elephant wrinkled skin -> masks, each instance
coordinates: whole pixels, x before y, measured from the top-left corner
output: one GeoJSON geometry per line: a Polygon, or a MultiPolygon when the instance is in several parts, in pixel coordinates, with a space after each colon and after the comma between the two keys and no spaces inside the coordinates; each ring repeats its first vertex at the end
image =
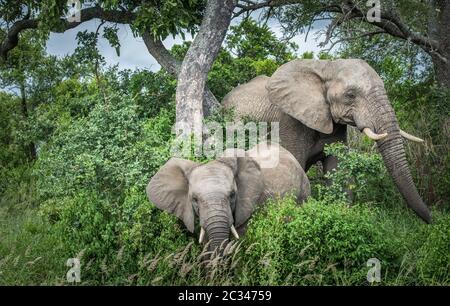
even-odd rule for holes
{"type": "Polygon", "coordinates": [[[303,169],[307,171],[312,164],[322,160],[325,171],[335,168],[338,160],[332,156],[326,157],[323,152],[325,144],[346,140],[346,125],[351,125],[375,140],[388,171],[409,207],[427,223],[431,223],[431,213],[421,198],[414,184],[406,158],[402,137],[417,141],[422,141],[401,130],[387,96],[382,79],[365,61],[357,59],[323,60],[302,60],[298,59],[282,65],[271,77],[260,76],[232,90],[223,100],[224,108],[233,108],[237,117],[250,117],[253,121],[279,122],[280,132],[280,144],[295,156],[303,169]]]}
{"type": "Polygon", "coordinates": [[[201,243],[206,233],[209,243],[210,250],[214,250],[229,238],[230,231],[236,238],[245,231],[246,224],[257,206],[271,197],[284,195],[292,191],[299,201],[305,200],[310,195],[310,187],[308,178],[298,162],[293,155],[283,148],[276,144],[261,143],[241,155],[237,155],[235,149],[226,150],[222,156],[205,164],[201,164],[180,158],[171,158],[152,178],[147,187],[147,193],[149,200],[159,208],[174,214],[183,221],[189,231],[194,232],[195,216],[198,216],[201,229],[200,238],[201,243]],[[263,167],[263,163],[268,156],[275,156],[279,162],[272,167],[263,167]]]}

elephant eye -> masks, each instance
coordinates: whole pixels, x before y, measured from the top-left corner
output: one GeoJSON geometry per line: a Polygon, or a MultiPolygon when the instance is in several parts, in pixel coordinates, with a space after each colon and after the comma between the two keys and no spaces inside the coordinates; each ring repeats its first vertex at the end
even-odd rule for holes
{"type": "Polygon", "coordinates": [[[235,190],[231,191],[229,196],[231,201],[234,201],[236,197],[235,191],[233,191],[235,190]]]}
{"type": "Polygon", "coordinates": [[[345,97],[348,99],[354,99],[356,98],[356,94],[354,90],[351,89],[351,90],[346,91],[345,93],[345,97]]]}
{"type": "Polygon", "coordinates": [[[192,205],[196,214],[198,214],[198,198],[196,196],[192,196],[191,201],[192,199],[192,205]]]}
{"type": "Polygon", "coordinates": [[[234,213],[236,206],[236,195],[235,191],[231,191],[229,195],[229,199],[231,208],[234,213]]]}

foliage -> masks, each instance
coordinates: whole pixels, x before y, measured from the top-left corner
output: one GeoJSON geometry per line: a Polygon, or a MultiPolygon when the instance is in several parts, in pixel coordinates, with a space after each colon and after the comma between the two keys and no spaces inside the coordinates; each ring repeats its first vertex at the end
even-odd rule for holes
{"type": "MultiPolygon", "coordinates": [[[[235,87],[249,81],[255,77],[261,75],[272,75],[275,70],[281,65],[291,60],[296,58],[296,51],[298,47],[295,43],[285,43],[280,41],[267,25],[261,24],[250,18],[246,18],[240,24],[231,26],[226,38],[226,46],[222,48],[211,69],[208,76],[208,86],[218,99],[220,100],[230,91],[235,87]]],[[[171,52],[177,59],[182,60],[190,45],[190,42],[186,42],[181,45],[176,45],[172,48],[171,52]]]]}
{"type": "Polygon", "coordinates": [[[291,42],[283,43],[278,40],[267,24],[258,24],[253,18],[245,18],[242,22],[237,25],[230,27],[230,34],[228,34],[226,40],[227,48],[233,54],[239,58],[251,58],[255,60],[260,60],[273,59],[275,62],[280,63],[288,62],[294,58],[293,54],[298,47],[295,43],[291,42]]]}
{"type": "Polygon", "coordinates": [[[166,38],[170,34],[174,37],[177,35],[181,35],[184,40],[184,32],[186,31],[193,35],[197,30],[198,26],[202,20],[204,1],[200,0],[183,1],[179,0],[165,0],[163,1],[154,1],[150,3],[145,3],[138,8],[136,21],[133,24],[133,29],[141,33],[146,30],[153,34],[156,37],[166,38]]]}
{"type": "Polygon", "coordinates": [[[22,129],[20,112],[18,111],[20,107],[19,99],[10,94],[0,92],[0,143],[1,147],[0,154],[0,166],[2,170],[12,168],[21,164],[26,160],[26,157],[21,150],[22,144],[15,136],[22,129]]]}
{"type": "MultiPolygon", "coordinates": [[[[253,215],[246,235],[228,247],[223,257],[208,258],[204,247],[197,243],[198,229],[192,235],[176,217],[155,208],[145,196],[145,187],[150,178],[169,157],[175,113],[174,108],[175,80],[163,71],[130,70],[118,71],[117,67],[104,67],[93,34],[81,33],[79,48],[75,54],[58,59],[46,55],[37,39],[24,41],[10,53],[10,66],[16,70],[1,70],[3,84],[18,86],[25,80],[29,117],[24,121],[19,92],[0,93],[0,284],[66,284],[66,259],[78,256],[82,264],[82,285],[137,285],[367,285],[367,259],[375,257],[381,261],[383,285],[450,285],[448,187],[450,183],[448,145],[448,93],[436,87],[427,64],[420,65],[417,52],[385,52],[383,57],[375,55],[376,48],[365,50],[371,44],[349,45],[340,54],[304,53],[301,58],[365,57],[382,76],[402,128],[426,139],[426,145],[407,144],[407,152],[419,191],[432,206],[434,223],[427,226],[405,208],[370,140],[355,133],[350,133],[349,149],[340,143],[328,146],[325,152],[338,156],[340,163],[338,169],[325,177],[320,177],[318,166],[308,173],[312,180],[313,196],[300,207],[291,196],[270,201],[253,215]],[[33,141],[38,149],[37,160],[30,160],[27,147],[33,141]],[[349,187],[354,195],[351,205],[346,196],[349,187]],[[93,67],[90,57],[98,57],[98,67],[93,67]]],[[[260,74],[270,75],[284,62],[296,57],[295,48],[277,39],[267,26],[245,18],[243,23],[234,25],[208,77],[208,86],[219,99],[233,88],[260,74]]],[[[164,36],[196,25],[196,16],[202,13],[203,1],[156,1],[146,6],[168,5],[183,10],[185,5],[193,9],[173,26],[167,19],[172,19],[167,7],[154,13],[141,11],[143,21],[161,23],[158,35],[164,36]]],[[[27,2],[48,18],[43,24],[60,15],[63,6],[52,0],[27,2]],[[41,4],[49,8],[41,11],[41,4]]],[[[9,9],[0,8],[0,14],[12,20],[23,17],[10,1],[3,1],[9,9]]],[[[107,8],[134,7],[134,1],[96,1],[107,8]]],[[[231,119],[232,113],[220,111],[207,119],[224,124],[231,119]]],[[[177,58],[182,58],[190,43],[184,43],[170,50],[177,58]]],[[[103,31],[114,47],[119,47],[113,29],[103,31]]],[[[314,6],[318,1],[303,1],[303,5],[314,6]]]]}
{"type": "MultiPolygon", "coordinates": [[[[100,53],[97,44],[99,35],[98,31],[96,32],[90,32],[86,30],[77,33],[77,48],[75,49],[74,56],[76,60],[85,65],[91,68],[94,73],[98,74],[99,65],[100,66],[105,64],[105,59],[100,53]]],[[[105,34],[110,36],[112,35],[106,30],[105,34]]],[[[113,46],[117,48],[117,45],[113,46]]]]}
{"type": "MultiPolygon", "coordinates": [[[[323,26],[322,20],[331,20],[331,23],[334,27],[332,32],[326,33],[332,41],[339,40],[345,45],[348,40],[359,44],[366,44],[367,38],[371,38],[374,36],[361,34],[373,32],[377,27],[366,20],[357,18],[351,18],[351,16],[344,16],[339,11],[329,10],[330,8],[348,5],[354,6],[355,10],[358,10],[364,13],[371,9],[366,0],[354,0],[348,3],[331,0],[307,0],[295,5],[289,5],[281,6],[273,12],[267,12],[266,15],[271,13],[282,25],[283,34],[287,37],[292,37],[297,34],[307,32],[313,25],[323,26]]],[[[423,1],[415,0],[380,0],[380,7],[383,12],[390,12],[395,14],[411,31],[422,34],[426,34],[429,30],[429,23],[433,19],[433,15],[440,13],[438,10],[434,11],[429,10],[435,7],[423,1]]],[[[367,50],[370,52],[376,48],[376,44],[370,44],[367,50]]],[[[410,40],[406,43],[411,48],[416,49],[417,47],[412,44],[410,40]]],[[[399,45],[404,45],[398,42],[398,37],[393,37],[399,45]]],[[[384,52],[378,52],[378,56],[383,56],[384,52]]],[[[392,41],[393,35],[388,38],[392,41]]]]}
{"type": "Polygon", "coordinates": [[[315,189],[318,198],[328,203],[349,201],[348,194],[352,194],[352,201],[362,203],[388,203],[395,199],[400,200],[388,174],[384,166],[382,158],[378,153],[371,152],[365,153],[359,152],[355,149],[347,148],[343,143],[334,143],[325,147],[325,154],[336,156],[339,161],[337,168],[323,176],[328,182],[325,184],[316,184],[315,189]]]}
{"type": "Polygon", "coordinates": [[[413,165],[413,173],[421,189],[424,190],[424,196],[429,203],[434,203],[448,209],[450,201],[450,196],[448,192],[450,184],[450,167],[449,163],[450,157],[449,151],[450,145],[450,140],[448,136],[449,127],[450,104],[444,101],[450,101],[450,90],[446,90],[438,87],[434,84],[429,82],[415,85],[404,84],[405,95],[393,89],[393,97],[399,119],[402,124],[403,129],[413,131],[417,131],[421,137],[425,139],[425,144],[421,146],[413,143],[407,144],[407,151],[409,159],[413,165]]]}
{"type": "MultiPolygon", "coordinates": [[[[124,11],[130,13],[132,12],[137,16],[131,24],[134,34],[150,31],[155,36],[163,39],[170,35],[184,35],[185,30],[193,34],[196,30],[201,21],[205,4],[204,0],[192,0],[188,1],[174,0],[159,0],[142,2],[136,1],[97,0],[99,1],[81,1],[83,4],[83,8],[92,8],[97,6],[109,10],[124,11]]],[[[39,29],[41,37],[46,37],[49,33],[50,29],[61,28],[69,8],[66,0],[22,1],[13,1],[7,0],[2,2],[2,7],[0,10],[0,17],[7,22],[12,22],[26,18],[38,18],[40,21],[39,29]]]]}
{"type": "Polygon", "coordinates": [[[292,284],[300,285],[343,284],[364,284],[367,271],[365,264],[369,258],[377,257],[385,265],[392,261],[395,255],[376,226],[375,215],[371,210],[364,206],[350,208],[341,202],[326,206],[324,202],[311,199],[301,207],[297,205],[295,199],[291,198],[270,202],[265,210],[252,219],[246,243],[253,244],[251,250],[247,252],[249,266],[246,267],[246,277],[249,281],[256,280],[256,284],[269,284],[273,285],[292,284]]]}
{"type": "Polygon", "coordinates": [[[149,204],[140,190],[132,189],[128,193],[125,201],[119,205],[105,202],[96,195],[80,194],[74,198],[65,200],[62,218],[56,225],[51,225],[35,216],[26,223],[13,219],[20,232],[10,232],[13,226],[5,224],[0,245],[0,253],[4,256],[0,264],[1,282],[9,284],[64,284],[66,258],[75,256],[81,259],[82,267],[82,284],[207,285],[369,285],[366,278],[369,269],[366,264],[369,258],[378,258],[381,263],[381,284],[388,285],[448,285],[450,281],[448,273],[448,227],[450,222],[447,216],[435,213],[436,224],[426,225],[402,210],[383,210],[362,204],[350,207],[342,203],[332,205],[311,198],[300,207],[291,196],[271,201],[257,211],[251,220],[248,231],[241,241],[228,247],[224,257],[206,258],[205,250],[196,243],[196,238],[186,232],[182,224],[173,216],[158,210],[149,204]],[[30,237],[41,237],[36,242],[30,237]],[[19,279],[13,273],[19,273],[19,279]]]}
{"type": "Polygon", "coordinates": [[[429,231],[428,238],[420,248],[419,250],[420,258],[418,262],[418,269],[424,282],[435,285],[438,284],[437,279],[445,280],[446,282],[450,282],[450,255],[448,251],[450,247],[450,243],[448,237],[450,230],[450,226],[449,217],[444,215],[437,219],[436,223],[429,231]]]}
{"type": "Polygon", "coordinates": [[[157,72],[153,72],[145,70],[134,71],[126,70],[118,72],[114,69],[107,72],[105,76],[108,84],[112,85],[116,83],[116,90],[120,90],[124,94],[130,95],[137,106],[137,110],[139,118],[148,118],[157,116],[161,109],[167,109],[171,110],[173,102],[175,98],[176,80],[168,74],[161,70],[157,72]]]}
{"type": "Polygon", "coordinates": [[[104,30],[103,36],[110,44],[115,49],[117,56],[120,56],[120,42],[117,34],[118,28],[116,27],[105,27],[104,30]]]}
{"type": "MultiPolygon", "coordinates": [[[[183,246],[189,241],[187,236],[183,233],[184,229],[174,216],[161,212],[149,203],[141,189],[132,188],[126,195],[123,201],[119,203],[110,202],[93,193],[86,193],[80,192],[74,197],[62,199],[59,205],[60,209],[58,219],[53,227],[55,237],[60,237],[64,252],[60,256],[72,257],[82,252],[83,260],[90,263],[89,268],[83,276],[86,280],[96,282],[111,281],[116,282],[112,279],[105,280],[102,270],[106,266],[114,265],[117,261],[118,251],[122,254],[120,259],[126,265],[124,273],[138,269],[137,259],[147,256],[155,256],[162,251],[167,252],[172,252],[183,246]]],[[[43,213],[48,214],[44,207],[43,213]]]]}
{"type": "Polygon", "coordinates": [[[22,205],[19,212],[6,209],[3,202],[0,211],[0,217],[2,221],[0,225],[0,284],[5,285],[47,285],[64,284],[66,271],[65,262],[67,259],[61,256],[61,246],[58,238],[52,235],[52,228],[47,222],[37,215],[35,209],[26,208],[22,205]]]}
{"type": "Polygon", "coordinates": [[[42,151],[36,170],[40,193],[43,200],[65,196],[73,196],[82,189],[94,190],[101,194],[108,194],[112,197],[120,197],[125,190],[133,186],[144,187],[147,179],[170,154],[166,144],[169,139],[173,117],[165,110],[161,110],[161,115],[146,122],[144,118],[139,118],[136,103],[128,97],[116,93],[110,95],[107,100],[96,104],[87,117],[80,118],[71,122],[70,127],[63,125],[55,133],[52,139],[42,151]]]}

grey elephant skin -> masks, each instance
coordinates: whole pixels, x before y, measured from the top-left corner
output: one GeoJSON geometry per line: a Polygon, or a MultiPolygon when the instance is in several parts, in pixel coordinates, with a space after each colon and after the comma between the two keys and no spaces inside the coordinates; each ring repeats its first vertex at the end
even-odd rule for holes
{"type": "Polygon", "coordinates": [[[344,59],[340,60],[295,60],[282,65],[271,77],[260,76],[232,90],[223,100],[224,107],[234,109],[237,118],[248,117],[257,122],[280,122],[280,144],[294,155],[305,171],[314,163],[322,160],[325,172],[335,168],[338,161],[333,156],[325,157],[324,150],[325,144],[346,140],[346,125],[354,126],[375,140],[388,171],[409,207],[428,224],[432,221],[430,211],[421,198],[413,181],[406,158],[402,136],[414,140],[418,139],[401,130],[393,109],[390,104],[382,79],[365,61],[357,59],[344,59]]]}
{"type": "Polygon", "coordinates": [[[301,201],[305,200],[310,194],[310,186],[307,176],[294,156],[286,150],[276,144],[263,143],[240,155],[235,154],[234,150],[226,150],[222,156],[205,164],[201,164],[188,160],[177,158],[171,158],[151,179],[146,189],[149,200],[159,208],[175,215],[182,220],[189,231],[194,233],[196,215],[201,226],[200,242],[204,241],[202,236],[207,236],[211,251],[216,248],[229,238],[231,232],[238,238],[245,230],[247,222],[257,206],[263,203],[269,198],[292,193],[301,201]],[[275,157],[278,162],[269,167],[265,167],[267,158],[275,157]]]}

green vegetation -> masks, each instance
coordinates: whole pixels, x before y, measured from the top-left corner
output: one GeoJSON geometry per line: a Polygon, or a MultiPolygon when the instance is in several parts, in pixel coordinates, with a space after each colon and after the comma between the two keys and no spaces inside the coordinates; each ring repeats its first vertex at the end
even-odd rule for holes
{"type": "MultiPolygon", "coordinates": [[[[337,144],[328,147],[326,152],[338,156],[341,162],[338,170],[323,178],[320,166],[313,167],[308,174],[312,182],[313,196],[300,207],[291,196],[270,201],[253,215],[246,236],[227,249],[223,258],[206,259],[205,250],[197,243],[198,235],[189,233],[175,217],[157,209],[147,200],[144,190],[150,178],[170,156],[171,130],[174,120],[175,80],[163,71],[119,71],[115,68],[94,67],[78,57],[89,56],[80,52],[62,59],[50,58],[31,40],[32,49],[46,60],[43,72],[33,68],[25,80],[1,73],[4,86],[22,85],[26,92],[27,117],[23,113],[23,96],[0,91],[0,285],[66,284],[67,258],[78,257],[81,261],[81,284],[234,285],[370,285],[366,279],[368,258],[381,260],[381,285],[450,285],[450,224],[449,201],[450,173],[448,133],[449,95],[435,86],[432,72],[426,71],[419,76],[408,72],[422,69],[404,60],[409,54],[389,54],[384,58],[372,58],[370,63],[383,75],[390,97],[403,128],[426,139],[425,145],[407,144],[408,155],[420,193],[428,204],[432,204],[434,224],[426,225],[407,209],[385,170],[382,160],[367,138],[350,133],[349,147],[337,144]],[[30,152],[30,142],[37,148],[36,157],[30,152]],[[347,188],[353,192],[353,202],[347,198],[347,188]],[[327,179],[333,180],[331,185],[324,184],[327,179]]],[[[295,48],[280,42],[268,28],[248,20],[238,26],[233,26],[223,49],[209,74],[208,86],[219,99],[233,87],[263,73],[270,75],[279,65],[296,57],[295,48]]],[[[355,41],[334,57],[364,57],[355,41]]],[[[173,47],[172,54],[182,57],[189,44],[173,47]]],[[[26,47],[11,50],[11,61],[20,58],[26,47]]],[[[214,115],[218,120],[226,116],[220,113],[214,115]]],[[[330,54],[321,54],[320,58],[329,58],[330,54]]],[[[309,52],[304,58],[315,56],[309,52]]]]}

